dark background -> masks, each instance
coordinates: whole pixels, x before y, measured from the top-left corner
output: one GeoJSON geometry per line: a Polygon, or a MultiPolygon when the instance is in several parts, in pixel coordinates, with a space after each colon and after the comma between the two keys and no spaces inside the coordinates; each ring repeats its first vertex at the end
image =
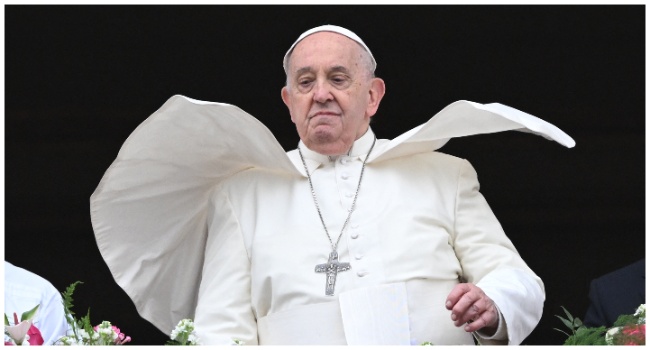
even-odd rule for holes
{"type": "Polygon", "coordinates": [[[641,5],[611,6],[340,6],[59,6],[5,6],[5,259],[45,277],[61,290],[76,280],[84,281],[75,294],[75,311],[83,315],[89,306],[94,324],[108,319],[133,338],[132,344],[163,344],[168,337],[139,317],[130,299],[114,282],[95,244],[89,211],[89,198],[130,132],[174,94],[237,105],[265,123],[287,150],[299,141],[279,93],[285,80],[281,57],[302,31],[323,24],[345,25],[363,38],[378,61],[377,74],[387,82],[387,93],[372,126],[379,137],[392,138],[420,124],[447,105],[461,99],[483,103],[498,102],[523,110],[557,125],[578,142],[574,150],[529,134],[510,132],[451,140],[441,151],[470,160],[478,172],[484,194],[523,257],[545,282],[547,295],[543,319],[525,344],[561,344],[565,336],[552,328],[563,327],[555,317],[563,305],[579,317],[586,311],[589,280],[645,257],[645,7],[641,5]]]}

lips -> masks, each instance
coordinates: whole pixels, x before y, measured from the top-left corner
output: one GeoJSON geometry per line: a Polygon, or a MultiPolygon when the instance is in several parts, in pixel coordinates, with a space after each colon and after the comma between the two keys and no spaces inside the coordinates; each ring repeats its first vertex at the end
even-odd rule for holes
{"type": "Polygon", "coordinates": [[[313,118],[321,116],[337,116],[340,114],[335,112],[329,111],[319,111],[310,116],[310,119],[313,118]]]}

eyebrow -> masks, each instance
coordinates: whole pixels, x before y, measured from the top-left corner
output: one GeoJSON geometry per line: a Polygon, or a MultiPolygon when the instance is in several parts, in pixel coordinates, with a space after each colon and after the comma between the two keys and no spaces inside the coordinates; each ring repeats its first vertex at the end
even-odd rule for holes
{"type": "MultiPolygon", "coordinates": [[[[329,69],[330,72],[341,72],[345,73],[349,75],[351,73],[350,72],[346,67],[339,65],[335,66],[334,66],[329,69]]],[[[308,67],[303,67],[297,70],[295,73],[296,76],[300,76],[302,74],[306,73],[313,72],[313,68],[310,66],[306,66],[308,67]]]]}
{"type": "Polygon", "coordinates": [[[335,66],[331,68],[332,73],[333,72],[340,72],[345,73],[349,75],[350,73],[350,72],[346,67],[342,66],[335,66]]]}
{"type": "Polygon", "coordinates": [[[311,72],[313,71],[312,67],[309,66],[298,69],[295,73],[295,75],[296,77],[301,75],[302,74],[306,73],[311,72]]]}

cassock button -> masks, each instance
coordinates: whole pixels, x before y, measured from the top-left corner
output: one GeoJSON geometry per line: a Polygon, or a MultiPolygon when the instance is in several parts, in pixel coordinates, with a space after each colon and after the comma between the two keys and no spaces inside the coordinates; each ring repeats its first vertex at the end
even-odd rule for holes
{"type": "Polygon", "coordinates": [[[359,233],[358,232],[355,232],[351,233],[351,238],[353,239],[357,239],[359,237],[359,233]]]}
{"type": "Polygon", "coordinates": [[[346,164],[349,163],[349,159],[341,157],[340,159],[340,163],[342,164],[346,164]]]}
{"type": "Polygon", "coordinates": [[[358,275],[356,276],[363,277],[369,274],[369,272],[364,270],[360,271],[358,271],[357,274],[358,275]]]}
{"type": "Polygon", "coordinates": [[[363,255],[361,254],[356,254],[355,257],[356,260],[361,260],[363,257],[363,255]]]}
{"type": "Polygon", "coordinates": [[[346,180],[351,176],[346,172],[345,172],[341,174],[341,178],[345,180],[346,180]]]}
{"type": "Polygon", "coordinates": [[[344,195],[348,198],[351,198],[355,195],[353,193],[349,192],[344,195]]]}

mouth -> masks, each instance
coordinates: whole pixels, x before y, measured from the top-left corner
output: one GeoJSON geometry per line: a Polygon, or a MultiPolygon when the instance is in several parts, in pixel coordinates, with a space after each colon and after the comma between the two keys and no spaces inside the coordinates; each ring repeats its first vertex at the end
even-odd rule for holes
{"type": "Polygon", "coordinates": [[[318,111],[310,116],[309,119],[312,119],[317,117],[326,116],[339,116],[340,114],[335,112],[329,111],[318,111]]]}

